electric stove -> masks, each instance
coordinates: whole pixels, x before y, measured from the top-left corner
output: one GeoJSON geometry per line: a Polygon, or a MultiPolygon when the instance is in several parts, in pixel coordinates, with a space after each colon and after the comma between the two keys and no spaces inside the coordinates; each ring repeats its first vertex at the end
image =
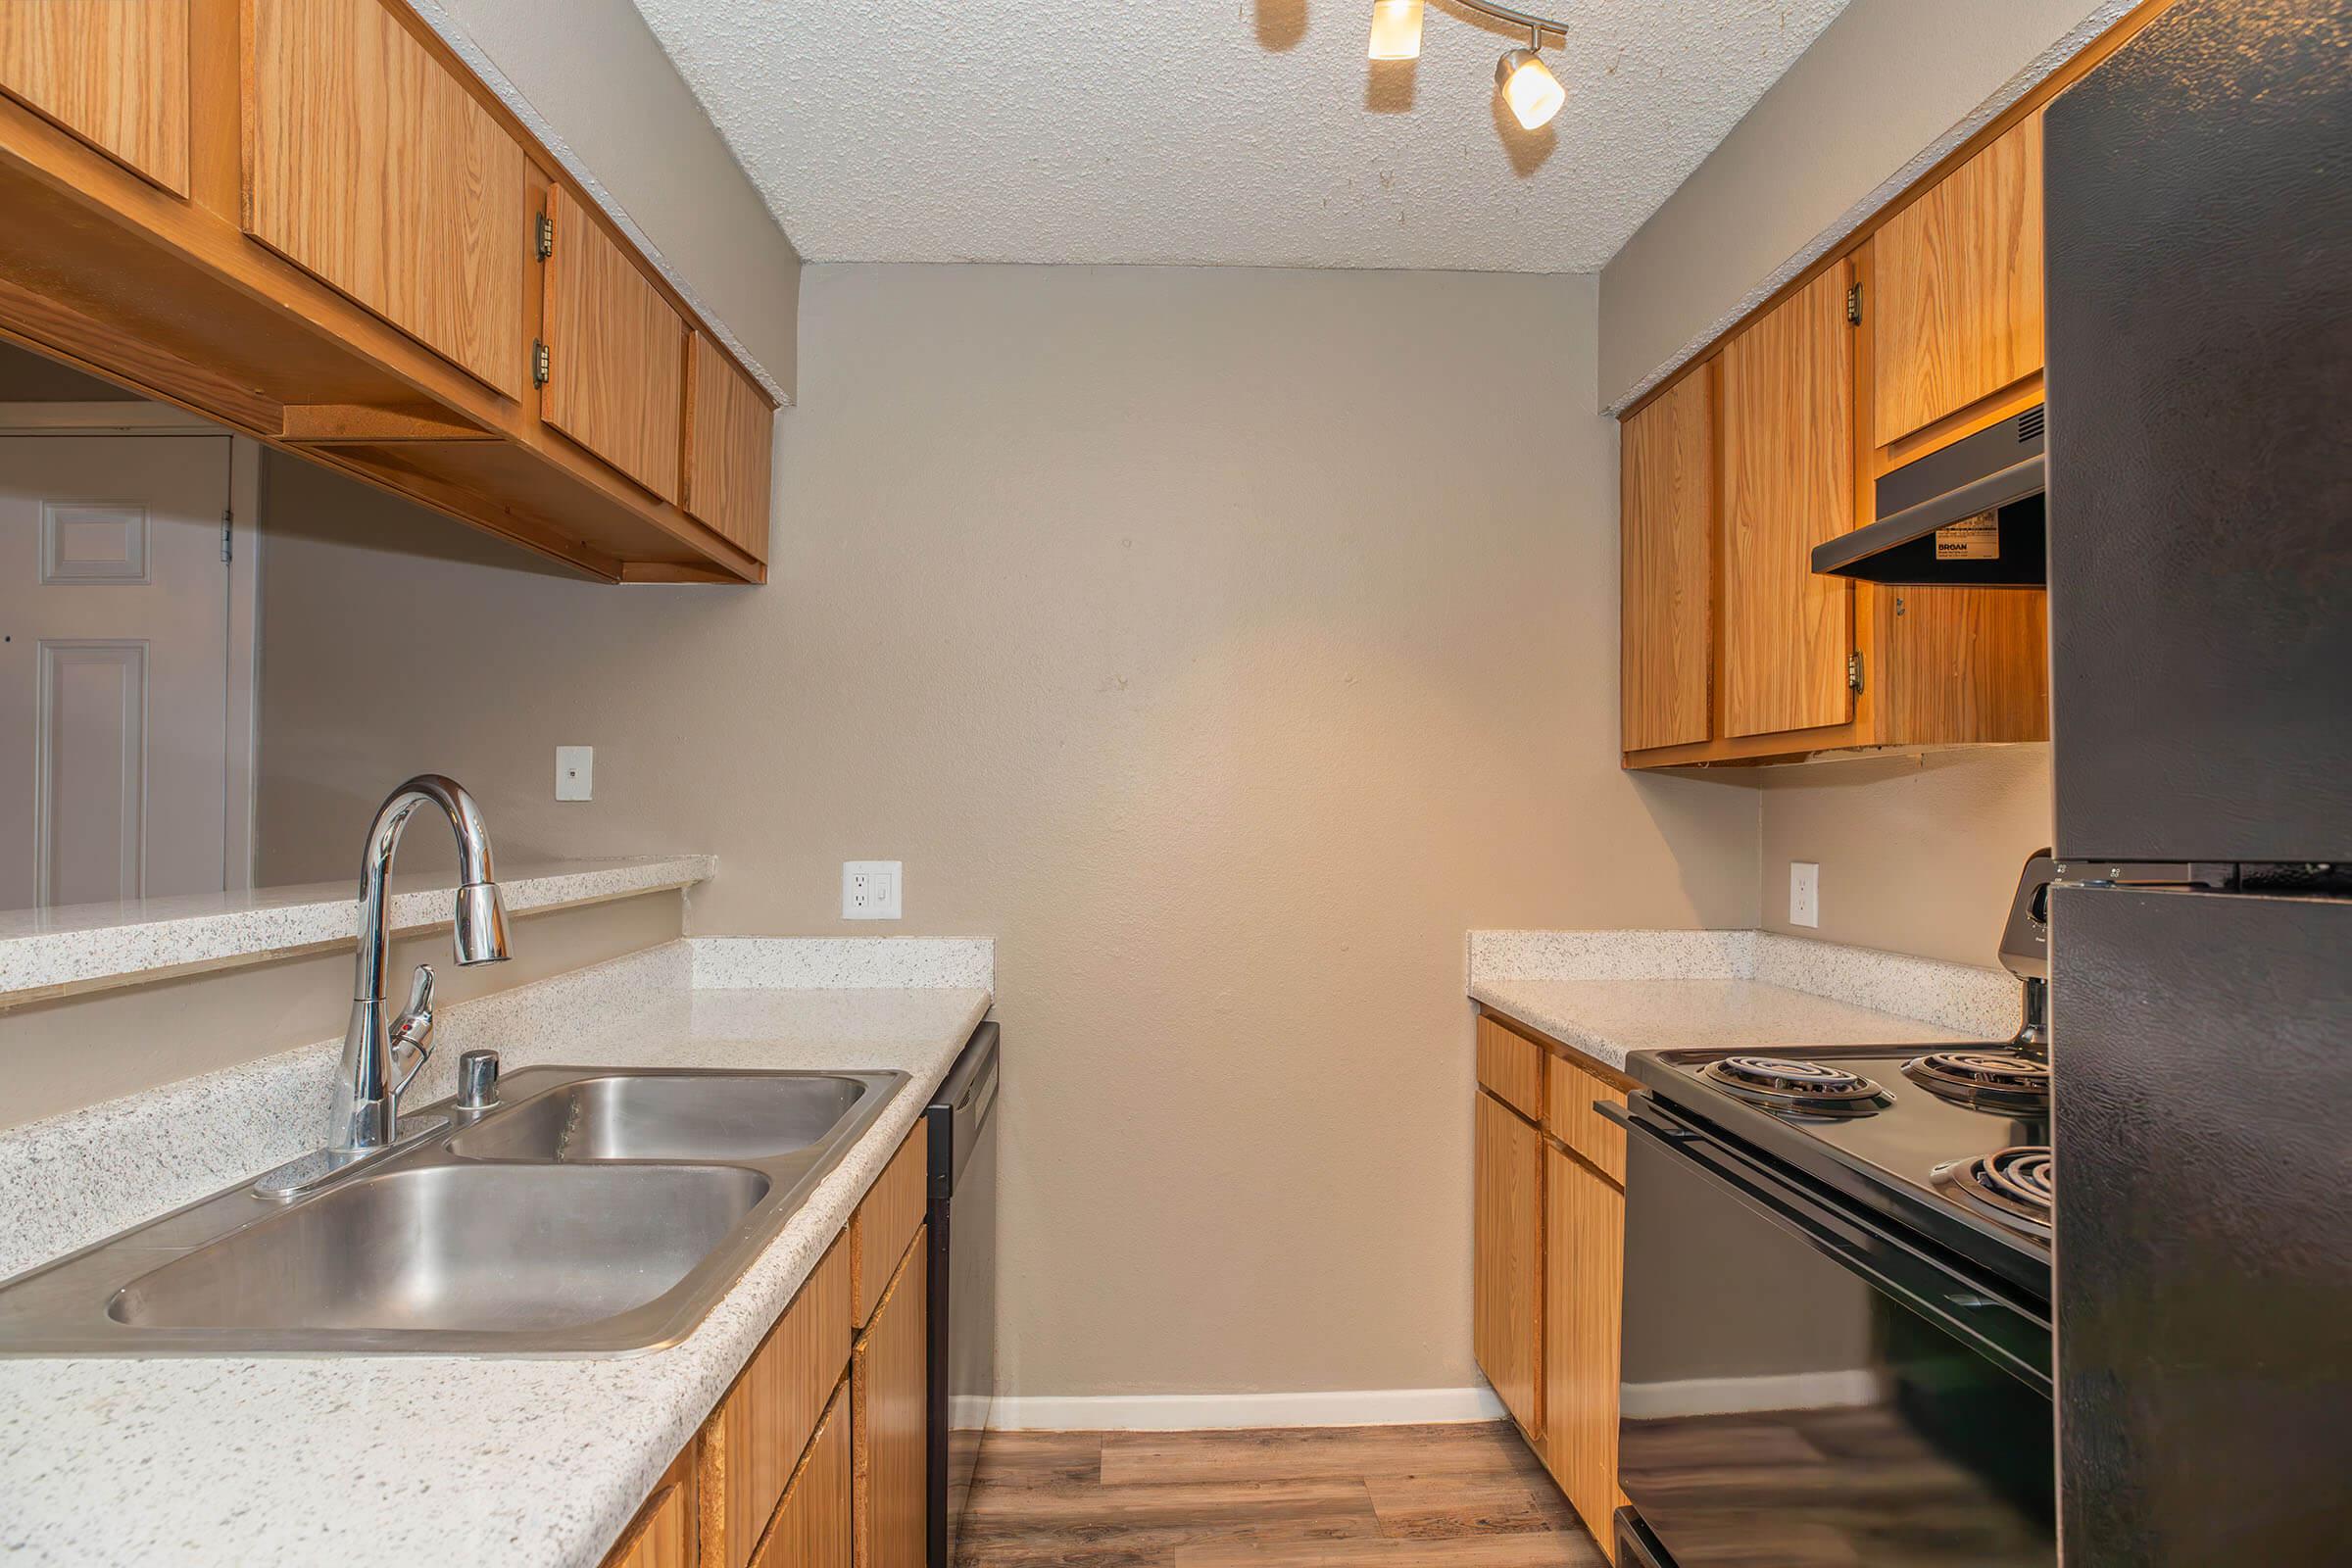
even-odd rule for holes
{"type": "Polygon", "coordinates": [[[1990,1269],[2046,1301],[2050,1288],[2050,1205],[2055,1180],[2049,1154],[2049,1076],[2046,1066],[2008,1043],[1934,1048],[1875,1046],[1792,1047],[1765,1052],[1673,1050],[1636,1054],[1629,1066],[1634,1077],[1668,1105],[1788,1165],[1837,1197],[1917,1232],[1931,1244],[1990,1269]]]}

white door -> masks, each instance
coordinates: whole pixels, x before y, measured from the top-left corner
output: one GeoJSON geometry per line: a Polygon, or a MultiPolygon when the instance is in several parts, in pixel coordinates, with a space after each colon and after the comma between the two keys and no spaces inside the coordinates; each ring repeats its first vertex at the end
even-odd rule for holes
{"type": "Polygon", "coordinates": [[[0,909],[220,891],[224,881],[229,598],[221,533],[229,497],[231,441],[227,436],[0,435],[0,909]]]}

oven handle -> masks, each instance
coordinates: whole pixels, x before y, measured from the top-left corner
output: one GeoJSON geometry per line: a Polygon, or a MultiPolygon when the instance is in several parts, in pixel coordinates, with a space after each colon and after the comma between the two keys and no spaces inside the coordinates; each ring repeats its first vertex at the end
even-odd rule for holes
{"type": "Polygon", "coordinates": [[[1911,1245],[1811,1196],[1738,1149],[1666,1110],[1647,1095],[1626,1107],[1604,1100],[1595,1106],[1607,1119],[1701,1168],[1816,1249],[1914,1311],[1942,1326],[2043,1394],[2052,1391],[2047,1352],[2049,1325],[2017,1302],[1923,1254],[1911,1245]]]}

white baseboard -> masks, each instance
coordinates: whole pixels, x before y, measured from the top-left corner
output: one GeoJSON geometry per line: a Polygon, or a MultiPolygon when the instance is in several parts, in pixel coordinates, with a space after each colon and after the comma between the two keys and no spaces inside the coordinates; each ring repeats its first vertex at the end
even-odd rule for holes
{"type": "Polygon", "coordinates": [[[1482,1386],[1466,1388],[1247,1394],[998,1396],[991,1424],[1001,1430],[1064,1431],[1161,1431],[1472,1422],[1502,1419],[1506,1411],[1491,1388],[1482,1386]]]}

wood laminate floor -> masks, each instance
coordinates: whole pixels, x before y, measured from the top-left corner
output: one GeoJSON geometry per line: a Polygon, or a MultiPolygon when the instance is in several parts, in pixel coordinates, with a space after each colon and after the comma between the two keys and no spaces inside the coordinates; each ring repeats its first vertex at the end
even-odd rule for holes
{"type": "Polygon", "coordinates": [[[1394,1568],[1602,1568],[1604,1560],[1523,1441],[1507,1423],[1158,1433],[991,1433],[978,1471],[958,1568],[1325,1568],[1346,1563],[1394,1568]]]}

